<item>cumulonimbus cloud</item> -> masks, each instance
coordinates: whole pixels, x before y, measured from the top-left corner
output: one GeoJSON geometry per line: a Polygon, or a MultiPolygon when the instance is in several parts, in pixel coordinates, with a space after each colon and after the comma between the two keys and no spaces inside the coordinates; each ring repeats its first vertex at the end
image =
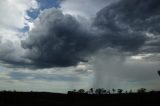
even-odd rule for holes
{"type": "Polygon", "coordinates": [[[91,42],[93,41],[91,32],[87,31],[75,18],[70,15],[65,15],[59,10],[53,9],[49,9],[45,11],[44,11],[39,18],[39,20],[36,25],[36,26],[29,34],[29,38],[26,40],[22,41],[22,46],[26,49],[28,49],[27,56],[27,58],[31,59],[34,65],[40,67],[51,67],[58,66],[62,67],[76,65],[81,61],[85,61],[84,58],[87,54],[89,54],[94,50],[91,46],[91,42]]]}
{"type": "MultiPolygon", "coordinates": [[[[76,66],[80,61],[85,61],[87,57],[91,55],[95,52],[101,49],[109,47],[118,49],[123,52],[137,53],[145,51],[146,52],[152,49],[153,45],[153,41],[159,37],[159,22],[160,14],[159,16],[160,4],[159,0],[150,1],[152,0],[131,0],[133,1],[125,0],[120,0],[120,1],[109,5],[98,12],[95,18],[90,26],[90,28],[86,27],[79,21],[73,16],[65,14],[65,16],[60,10],[54,9],[50,9],[46,10],[39,16],[39,20],[36,22],[35,26],[29,33],[28,38],[22,41],[22,47],[27,51],[24,57],[30,60],[28,64],[32,66],[38,68],[59,67],[76,66]],[[155,37],[148,37],[147,34],[151,34],[155,37]],[[150,47],[150,49],[144,49],[145,47],[150,47]]],[[[153,46],[158,50],[158,46],[155,46],[157,43],[153,46]]]]}

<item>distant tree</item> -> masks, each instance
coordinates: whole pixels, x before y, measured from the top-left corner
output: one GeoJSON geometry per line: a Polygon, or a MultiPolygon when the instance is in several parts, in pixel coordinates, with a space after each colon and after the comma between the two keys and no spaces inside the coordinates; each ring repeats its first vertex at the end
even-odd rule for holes
{"type": "Polygon", "coordinates": [[[152,93],[155,93],[157,91],[152,90],[148,92],[152,93]]]}
{"type": "Polygon", "coordinates": [[[159,77],[160,75],[160,70],[156,72],[158,73],[159,77]]]}
{"type": "Polygon", "coordinates": [[[95,94],[103,94],[103,89],[99,88],[95,90],[95,94]]]}
{"type": "Polygon", "coordinates": [[[126,90],[125,93],[126,94],[129,92],[126,90]]]}
{"type": "Polygon", "coordinates": [[[133,93],[132,88],[129,92],[129,93],[133,93]]]}
{"type": "Polygon", "coordinates": [[[94,93],[94,89],[92,88],[91,87],[89,91],[91,95],[92,94],[94,93]]]}
{"type": "Polygon", "coordinates": [[[89,91],[85,91],[86,94],[89,94],[89,91]]]}
{"type": "Polygon", "coordinates": [[[102,89],[102,94],[106,94],[107,91],[104,89],[102,89]]]}
{"type": "Polygon", "coordinates": [[[68,91],[67,94],[73,94],[73,91],[68,91]]]}
{"type": "Polygon", "coordinates": [[[77,92],[76,89],[73,89],[72,93],[73,91],[74,93],[77,92]]]}
{"type": "Polygon", "coordinates": [[[95,94],[100,94],[100,89],[96,89],[95,92],[95,94]]]}
{"type": "Polygon", "coordinates": [[[8,92],[5,90],[1,91],[4,92],[8,92]]]}
{"type": "Polygon", "coordinates": [[[85,90],[84,89],[80,89],[79,88],[78,93],[85,93],[85,90]]]}
{"type": "Polygon", "coordinates": [[[124,91],[122,89],[118,89],[117,92],[119,94],[120,94],[124,91]]]}
{"type": "Polygon", "coordinates": [[[116,90],[113,88],[112,91],[114,94],[116,90]]]}
{"type": "Polygon", "coordinates": [[[145,93],[146,91],[146,89],[145,88],[141,88],[137,90],[137,93],[145,93]]]}
{"type": "Polygon", "coordinates": [[[106,90],[102,88],[99,88],[95,90],[95,93],[98,94],[106,94],[107,91],[106,90]]]}
{"type": "Polygon", "coordinates": [[[108,91],[105,93],[110,94],[110,90],[106,90],[108,91]]]}

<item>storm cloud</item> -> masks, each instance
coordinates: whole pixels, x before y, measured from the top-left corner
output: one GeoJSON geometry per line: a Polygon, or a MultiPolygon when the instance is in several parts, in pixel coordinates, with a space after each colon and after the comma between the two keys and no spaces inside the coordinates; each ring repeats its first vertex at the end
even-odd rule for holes
{"type": "MultiPolygon", "coordinates": [[[[159,28],[160,22],[159,24],[160,16],[160,1],[158,0],[150,1],[152,0],[131,0],[133,1],[125,0],[120,0],[120,1],[106,7],[101,10],[97,13],[97,17],[95,18],[94,25],[103,32],[104,42],[107,40],[111,46],[116,47],[114,46],[119,46],[122,50],[129,51],[134,51],[132,52],[138,51],[136,50],[143,52],[142,48],[147,46],[149,46],[147,42],[151,43],[153,39],[157,39],[160,31],[159,28]]],[[[147,52],[147,50],[144,51],[147,52]]],[[[160,41],[156,42],[157,43],[160,41]]]]}
{"type": "Polygon", "coordinates": [[[29,36],[27,40],[22,41],[22,45],[25,49],[29,49],[26,56],[31,60],[35,67],[36,66],[44,68],[42,67],[53,67],[57,66],[61,67],[72,66],[76,65],[81,61],[86,61],[84,57],[91,53],[91,52],[95,51],[95,47],[93,48],[91,43],[94,42],[91,32],[86,29],[75,18],[70,15],[64,15],[60,10],[52,9],[48,9],[43,12],[39,18],[38,22],[37,22],[35,27],[29,34],[29,36]]]}
{"type": "MultiPolygon", "coordinates": [[[[72,66],[76,66],[80,62],[86,62],[89,60],[88,58],[98,51],[102,49],[108,48],[112,48],[117,49],[118,52],[126,52],[132,54],[136,54],[152,52],[159,52],[159,24],[160,17],[159,15],[160,5],[159,7],[160,1],[156,0],[153,1],[149,0],[131,0],[133,1],[125,0],[120,0],[117,2],[109,3],[106,7],[100,10],[97,14],[94,19],[87,23],[86,20],[84,22],[82,19],[78,20],[77,17],[68,14],[64,14],[62,10],[53,8],[42,11],[36,20],[34,24],[34,28],[30,31],[26,39],[21,40],[21,44],[22,48],[25,53],[23,53],[23,59],[20,61],[21,65],[29,67],[29,66],[37,68],[65,67],[72,66]]],[[[15,61],[10,62],[15,64],[13,65],[20,65],[15,61]]]]}

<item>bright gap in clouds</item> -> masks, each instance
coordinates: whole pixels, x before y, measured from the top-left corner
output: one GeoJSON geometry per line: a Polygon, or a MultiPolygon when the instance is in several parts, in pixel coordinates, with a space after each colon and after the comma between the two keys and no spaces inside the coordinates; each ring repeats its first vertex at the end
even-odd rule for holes
{"type": "Polygon", "coordinates": [[[152,55],[153,54],[138,54],[140,55],[131,56],[131,59],[139,60],[143,60],[143,59],[148,57],[152,55]]]}
{"type": "Polygon", "coordinates": [[[89,19],[95,17],[95,16],[98,11],[111,3],[118,1],[119,0],[62,0],[62,3],[60,4],[61,8],[60,9],[64,12],[62,13],[69,14],[70,14],[74,16],[79,16],[89,19]]]}

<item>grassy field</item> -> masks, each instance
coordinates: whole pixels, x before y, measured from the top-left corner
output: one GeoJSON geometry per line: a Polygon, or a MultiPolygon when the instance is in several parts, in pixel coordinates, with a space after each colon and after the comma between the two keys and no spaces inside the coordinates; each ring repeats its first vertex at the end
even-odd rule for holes
{"type": "Polygon", "coordinates": [[[0,92],[0,106],[122,106],[160,106],[160,92],[152,92],[144,93],[118,94],[103,94],[99,95],[93,94],[61,94],[42,92],[0,92]]]}

